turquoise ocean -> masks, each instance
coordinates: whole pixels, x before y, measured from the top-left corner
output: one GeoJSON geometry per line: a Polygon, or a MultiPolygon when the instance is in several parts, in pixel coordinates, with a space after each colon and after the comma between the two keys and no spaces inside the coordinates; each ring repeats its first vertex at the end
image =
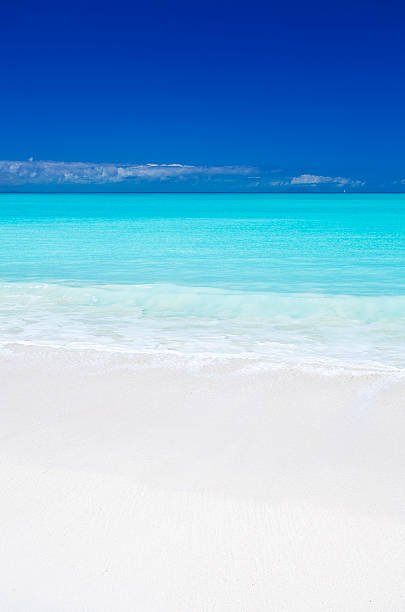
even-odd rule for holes
{"type": "Polygon", "coordinates": [[[4,346],[15,343],[83,348],[88,347],[126,352],[179,353],[198,355],[227,355],[263,358],[275,364],[298,364],[405,369],[405,195],[331,194],[0,194],[0,343],[4,346]]]}

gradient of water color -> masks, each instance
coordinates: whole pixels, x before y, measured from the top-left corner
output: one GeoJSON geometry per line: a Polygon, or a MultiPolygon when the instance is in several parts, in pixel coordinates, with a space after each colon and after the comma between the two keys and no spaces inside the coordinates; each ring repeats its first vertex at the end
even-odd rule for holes
{"type": "Polygon", "coordinates": [[[281,364],[293,362],[365,364],[405,368],[405,195],[292,194],[0,194],[0,343],[27,342],[52,345],[105,347],[127,351],[161,351],[262,356],[281,364]]]}

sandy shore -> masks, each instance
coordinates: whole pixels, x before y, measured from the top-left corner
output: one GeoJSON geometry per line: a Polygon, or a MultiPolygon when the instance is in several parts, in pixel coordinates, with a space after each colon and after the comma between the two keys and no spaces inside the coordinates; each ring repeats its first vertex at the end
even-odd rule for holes
{"type": "Polygon", "coordinates": [[[202,367],[196,359],[145,357],[15,346],[0,352],[1,411],[0,480],[1,485],[0,608],[8,612],[106,611],[300,611],[395,611],[405,609],[403,582],[405,554],[405,381],[395,374],[318,374],[296,370],[272,370],[238,360],[207,362],[202,367]]]}

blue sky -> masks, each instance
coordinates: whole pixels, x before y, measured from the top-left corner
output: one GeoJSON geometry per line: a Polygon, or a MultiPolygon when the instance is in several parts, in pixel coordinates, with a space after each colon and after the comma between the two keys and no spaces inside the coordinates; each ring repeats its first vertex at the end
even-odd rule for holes
{"type": "Polygon", "coordinates": [[[398,2],[201,2],[80,2],[16,1],[3,0],[0,30],[1,93],[0,100],[0,189],[5,190],[48,190],[199,191],[360,190],[405,191],[405,8],[398,2]]]}

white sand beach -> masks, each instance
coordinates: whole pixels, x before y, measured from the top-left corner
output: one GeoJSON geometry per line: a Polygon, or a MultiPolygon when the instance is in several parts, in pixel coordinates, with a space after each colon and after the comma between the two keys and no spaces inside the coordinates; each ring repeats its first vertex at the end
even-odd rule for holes
{"type": "Polygon", "coordinates": [[[162,612],[375,611],[384,612],[405,610],[405,380],[398,373],[320,373],[262,367],[258,361],[220,360],[201,362],[194,358],[122,355],[104,352],[38,348],[14,345],[0,352],[0,480],[1,486],[0,609],[9,612],[162,612]]]}

